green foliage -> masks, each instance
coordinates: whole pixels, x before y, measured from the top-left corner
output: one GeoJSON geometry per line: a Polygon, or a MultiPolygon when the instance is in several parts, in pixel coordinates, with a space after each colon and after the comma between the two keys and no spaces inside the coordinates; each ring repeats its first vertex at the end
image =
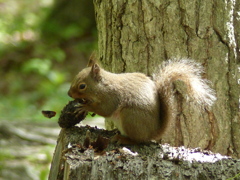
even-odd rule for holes
{"type": "Polygon", "coordinates": [[[234,180],[239,179],[240,175],[240,173],[231,178],[226,179],[228,180],[234,180]]]}
{"type": "Polygon", "coordinates": [[[0,162],[2,162],[6,160],[14,159],[14,156],[9,153],[8,151],[2,151],[4,150],[0,151],[0,162]]]}
{"type": "Polygon", "coordinates": [[[67,95],[66,93],[70,84],[68,83],[58,86],[57,85],[58,89],[54,85],[46,83],[46,84],[42,83],[41,86],[44,90],[40,89],[35,92],[25,93],[18,95],[18,97],[12,95],[6,96],[0,96],[1,101],[0,108],[0,115],[1,113],[0,119],[5,120],[18,120],[43,121],[43,120],[50,121],[50,120],[48,119],[43,117],[41,113],[42,110],[52,110],[57,112],[57,116],[51,119],[51,121],[54,121],[55,121],[57,125],[57,118],[59,117],[61,110],[69,100],[71,100],[67,95]]]}
{"type": "MultiPolygon", "coordinates": [[[[61,110],[70,99],[67,95],[68,88],[73,77],[81,67],[76,66],[76,61],[81,60],[84,55],[80,53],[83,52],[88,56],[96,45],[95,41],[92,40],[95,32],[94,21],[93,5],[88,8],[78,6],[79,0],[70,1],[44,0],[37,1],[27,0],[15,1],[17,0],[0,1],[1,9],[0,14],[1,18],[0,25],[0,63],[1,69],[0,74],[2,81],[0,81],[0,120],[42,120],[49,120],[41,115],[41,110],[54,110],[59,115],[61,110]]],[[[93,2],[84,1],[82,3],[91,4],[93,2]]],[[[57,116],[52,119],[57,121],[57,116]]]]}
{"type": "Polygon", "coordinates": [[[42,0],[38,1],[26,0],[19,1],[13,0],[9,0],[7,1],[1,1],[1,9],[0,14],[1,18],[0,25],[0,43],[5,43],[5,44],[9,42],[14,43],[16,43],[22,40],[33,40],[35,39],[37,35],[36,31],[41,20],[43,16],[45,16],[48,11],[50,6],[53,2],[52,0],[42,0]]]}
{"type": "Polygon", "coordinates": [[[81,0],[82,1],[76,0],[58,0],[60,1],[55,1],[52,11],[50,11],[41,25],[41,33],[45,36],[41,36],[46,40],[46,39],[51,42],[55,42],[57,38],[57,40],[65,41],[66,40],[82,37],[89,36],[95,28],[96,27],[94,19],[95,19],[94,14],[93,2],[91,1],[81,0]]]}
{"type": "Polygon", "coordinates": [[[31,59],[25,63],[23,65],[22,69],[24,73],[29,73],[34,72],[41,75],[47,75],[50,70],[51,65],[51,61],[48,59],[44,59],[34,58],[32,59],[31,59]]]}

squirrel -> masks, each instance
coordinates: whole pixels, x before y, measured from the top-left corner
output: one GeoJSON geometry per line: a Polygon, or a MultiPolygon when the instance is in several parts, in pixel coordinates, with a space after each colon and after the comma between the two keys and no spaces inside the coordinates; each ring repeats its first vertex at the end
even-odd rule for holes
{"type": "Polygon", "coordinates": [[[154,140],[159,141],[166,129],[170,120],[174,118],[174,108],[173,104],[174,94],[174,89],[173,82],[177,80],[183,81],[186,85],[187,92],[194,102],[204,107],[210,107],[216,99],[214,90],[211,89],[208,84],[208,80],[202,79],[201,75],[204,71],[202,66],[192,60],[185,59],[175,60],[169,60],[162,63],[151,77],[149,77],[142,73],[123,73],[117,74],[109,72],[100,67],[95,61],[90,60],[88,66],[78,73],[74,79],[68,92],[69,96],[80,101],[81,102],[84,110],[92,112],[106,118],[110,118],[121,134],[114,137],[113,139],[120,144],[131,144],[149,142],[147,141],[154,140]]]}

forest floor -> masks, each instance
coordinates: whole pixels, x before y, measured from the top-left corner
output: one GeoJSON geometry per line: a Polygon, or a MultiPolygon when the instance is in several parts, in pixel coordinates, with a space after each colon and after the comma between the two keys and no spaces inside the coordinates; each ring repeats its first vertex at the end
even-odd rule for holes
{"type": "MultiPolygon", "coordinates": [[[[51,162],[57,140],[58,135],[61,129],[56,122],[50,122],[46,121],[40,122],[4,121],[0,121],[0,180],[14,180],[18,179],[31,180],[44,180],[48,179],[48,176],[51,162]]],[[[103,128],[103,119],[93,118],[81,121],[81,125],[99,126],[99,128],[103,128]]]]}

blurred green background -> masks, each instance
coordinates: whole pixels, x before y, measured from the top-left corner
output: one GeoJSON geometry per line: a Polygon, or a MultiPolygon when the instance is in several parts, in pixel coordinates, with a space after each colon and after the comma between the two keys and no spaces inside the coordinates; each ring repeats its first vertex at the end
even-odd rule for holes
{"type": "Polygon", "coordinates": [[[41,0],[37,1],[27,0],[0,0],[0,64],[1,70],[0,74],[1,78],[0,83],[0,119],[9,121],[14,120],[27,120],[31,121],[48,120],[41,115],[41,110],[53,110],[59,113],[62,108],[70,99],[67,95],[67,91],[70,85],[72,79],[80,69],[84,67],[90,54],[96,47],[96,28],[92,1],[84,0],[41,0]]]}
{"type": "Polygon", "coordinates": [[[88,58],[93,50],[97,50],[97,34],[94,13],[94,9],[92,1],[86,0],[41,0],[37,1],[29,0],[0,0],[0,109],[0,180],[5,179],[45,180],[48,176],[50,164],[60,128],[57,123],[58,118],[63,107],[67,104],[70,99],[67,94],[71,81],[78,71],[86,66],[88,58]],[[41,113],[42,110],[51,110],[57,112],[57,116],[50,119],[45,118],[41,113]],[[34,139],[38,139],[37,143],[34,139]]]}

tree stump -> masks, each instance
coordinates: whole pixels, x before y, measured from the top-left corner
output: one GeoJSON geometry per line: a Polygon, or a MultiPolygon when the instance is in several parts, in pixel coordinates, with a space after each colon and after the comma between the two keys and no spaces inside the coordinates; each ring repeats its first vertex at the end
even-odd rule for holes
{"type": "Polygon", "coordinates": [[[236,176],[240,171],[240,160],[233,159],[229,157],[196,148],[197,149],[187,149],[183,147],[172,147],[168,145],[163,145],[153,142],[146,144],[123,146],[111,143],[109,140],[115,133],[114,131],[108,131],[87,126],[85,127],[76,127],[62,129],[60,133],[51,166],[49,180],[64,180],[69,179],[73,180],[84,179],[153,179],[169,179],[173,180],[186,179],[227,179],[236,176]]]}

